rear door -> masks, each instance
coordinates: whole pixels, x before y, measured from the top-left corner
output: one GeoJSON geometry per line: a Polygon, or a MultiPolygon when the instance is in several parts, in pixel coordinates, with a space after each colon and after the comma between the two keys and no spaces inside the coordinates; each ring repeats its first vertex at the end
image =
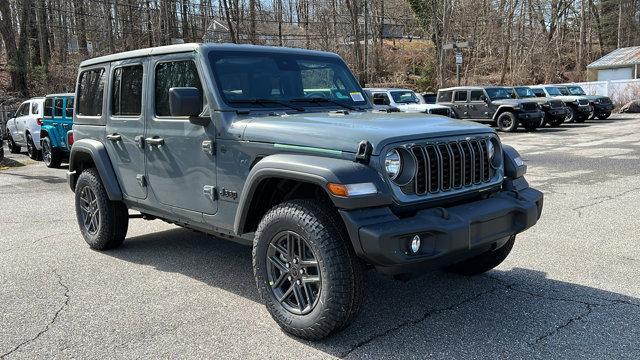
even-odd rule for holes
{"type": "Polygon", "coordinates": [[[215,129],[213,122],[206,127],[192,124],[187,117],[174,117],[170,115],[169,100],[169,89],[173,87],[195,87],[201,90],[205,104],[207,99],[202,91],[202,77],[193,53],[186,53],[152,58],[150,75],[151,83],[149,90],[151,101],[148,110],[145,137],[146,168],[149,185],[155,196],[161,203],[172,207],[175,213],[190,216],[206,214],[215,214],[217,210],[216,185],[216,158],[212,148],[215,138],[215,129]]]}
{"type": "Polygon", "coordinates": [[[123,191],[127,196],[142,199],[147,198],[147,186],[145,178],[145,159],[143,138],[145,130],[144,91],[147,79],[144,75],[149,62],[141,59],[132,59],[113,63],[110,70],[107,105],[106,147],[123,191]]]}
{"type": "Polygon", "coordinates": [[[457,118],[462,119],[466,119],[470,118],[468,107],[468,90],[455,90],[453,94],[453,109],[456,114],[457,118]]]}

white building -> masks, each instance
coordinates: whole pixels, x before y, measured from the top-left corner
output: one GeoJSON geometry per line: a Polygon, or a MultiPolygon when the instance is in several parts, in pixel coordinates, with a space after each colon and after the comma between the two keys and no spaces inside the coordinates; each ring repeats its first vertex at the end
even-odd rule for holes
{"type": "Polygon", "coordinates": [[[629,80],[640,78],[640,46],[634,46],[636,47],[619,48],[597,60],[587,66],[589,81],[596,81],[629,80]]]}

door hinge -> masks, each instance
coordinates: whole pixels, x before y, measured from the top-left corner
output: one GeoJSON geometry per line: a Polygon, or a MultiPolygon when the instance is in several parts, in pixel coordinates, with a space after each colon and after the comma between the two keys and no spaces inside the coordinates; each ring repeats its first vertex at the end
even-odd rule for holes
{"type": "Polygon", "coordinates": [[[217,199],[217,195],[216,188],[213,186],[209,185],[205,185],[204,187],[203,185],[203,195],[207,197],[212,201],[218,200],[217,199]]]}
{"type": "Polygon", "coordinates": [[[141,174],[137,174],[136,177],[137,180],[141,188],[142,186],[143,188],[147,186],[146,178],[145,176],[141,174]]]}
{"type": "Polygon", "coordinates": [[[201,147],[203,152],[204,152],[210,155],[214,155],[216,150],[215,145],[212,141],[208,140],[209,141],[203,141],[201,147]]]}

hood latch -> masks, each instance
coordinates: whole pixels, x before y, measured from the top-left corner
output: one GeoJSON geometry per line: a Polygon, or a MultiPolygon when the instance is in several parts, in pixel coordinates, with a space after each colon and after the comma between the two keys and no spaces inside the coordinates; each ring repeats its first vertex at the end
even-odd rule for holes
{"type": "Polygon", "coordinates": [[[358,148],[356,154],[356,159],[355,161],[360,163],[367,164],[369,163],[373,148],[370,142],[364,140],[359,143],[358,148]]]}

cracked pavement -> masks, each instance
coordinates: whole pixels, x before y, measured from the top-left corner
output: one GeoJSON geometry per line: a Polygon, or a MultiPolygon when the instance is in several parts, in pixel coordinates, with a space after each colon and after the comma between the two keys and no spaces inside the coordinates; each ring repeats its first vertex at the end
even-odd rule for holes
{"type": "Polygon", "coordinates": [[[534,133],[499,134],[504,142],[517,148],[529,165],[528,181],[545,192],[545,211],[539,224],[518,237],[512,253],[502,265],[485,275],[471,278],[437,272],[403,283],[370,271],[366,276],[366,302],[351,327],[326,340],[314,343],[298,340],[281,332],[259,300],[252,275],[250,248],[159,222],[132,218],[127,240],[121,248],[103,253],[90,250],[81,238],[74,218],[73,197],[66,184],[64,169],[48,169],[22,155],[7,154],[13,166],[0,172],[0,359],[68,358],[223,358],[246,359],[283,358],[412,359],[435,358],[565,359],[640,358],[640,249],[638,245],[640,189],[640,116],[614,115],[611,120],[567,125],[534,133]]]}

